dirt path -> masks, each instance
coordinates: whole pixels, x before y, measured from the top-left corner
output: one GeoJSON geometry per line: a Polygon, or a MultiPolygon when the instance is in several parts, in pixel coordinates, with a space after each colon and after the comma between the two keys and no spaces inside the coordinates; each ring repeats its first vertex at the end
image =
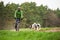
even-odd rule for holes
{"type": "Polygon", "coordinates": [[[60,32],[60,27],[56,27],[58,28],[51,28],[48,30],[41,30],[39,31],[48,32],[60,32]]]}
{"type": "MultiPolygon", "coordinates": [[[[49,28],[45,29],[47,28],[42,28],[42,29],[38,31],[40,32],[60,32],[60,27],[57,27],[53,28],[49,28]]],[[[25,28],[23,29],[18,30],[21,31],[36,31],[28,28],[25,28]]],[[[14,29],[12,30],[10,31],[17,31],[14,29]]]]}
{"type": "Polygon", "coordinates": [[[52,29],[45,31],[48,32],[60,32],[60,28],[52,28],[52,29]]]}

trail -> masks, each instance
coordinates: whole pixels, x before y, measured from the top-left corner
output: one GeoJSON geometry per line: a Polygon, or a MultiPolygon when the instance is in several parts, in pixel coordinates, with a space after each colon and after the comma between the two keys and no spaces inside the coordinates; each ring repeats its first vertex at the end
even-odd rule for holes
{"type": "Polygon", "coordinates": [[[49,30],[46,30],[46,32],[60,32],[60,28],[53,28],[49,30]]]}
{"type": "MultiPolygon", "coordinates": [[[[60,27],[55,27],[57,28],[47,28],[49,30],[45,30],[47,29],[45,28],[43,28],[39,30],[35,30],[27,28],[22,28],[18,30],[21,31],[33,31],[44,32],[60,32],[60,27]]],[[[15,29],[11,29],[13,30],[9,30],[12,31],[17,31],[15,29]]]]}

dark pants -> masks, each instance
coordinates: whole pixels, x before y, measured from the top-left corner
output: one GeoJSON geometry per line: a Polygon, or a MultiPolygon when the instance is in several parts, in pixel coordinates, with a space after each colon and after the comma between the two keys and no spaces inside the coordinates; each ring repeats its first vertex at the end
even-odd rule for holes
{"type": "Polygon", "coordinates": [[[21,18],[16,18],[15,28],[17,32],[18,30],[19,32],[19,24],[21,20],[19,19],[21,18]]]}

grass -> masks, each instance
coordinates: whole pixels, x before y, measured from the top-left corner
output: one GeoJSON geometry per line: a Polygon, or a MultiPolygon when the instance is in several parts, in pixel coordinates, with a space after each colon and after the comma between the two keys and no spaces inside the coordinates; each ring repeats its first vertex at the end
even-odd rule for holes
{"type": "Polygon", "coordinates": [[[60,32],[44,32],[32,31],[18,31],[20,32],[13,31],[1,30],[0,31],[0,40],[60,40],[60,32]]]}

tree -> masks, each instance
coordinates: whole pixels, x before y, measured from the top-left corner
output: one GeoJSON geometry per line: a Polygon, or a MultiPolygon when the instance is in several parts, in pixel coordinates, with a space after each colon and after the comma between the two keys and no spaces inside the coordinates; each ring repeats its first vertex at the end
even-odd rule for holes
{"type": "Polygon", "coordinates": [[[4,24],[5,26],[5,22],[4,15],[5,17],[4,13],[5,15],[4,10],[5,10],[4,7],[4,3],[2,2],[0,2],[0,29],[3,29],[4,24]]]}

